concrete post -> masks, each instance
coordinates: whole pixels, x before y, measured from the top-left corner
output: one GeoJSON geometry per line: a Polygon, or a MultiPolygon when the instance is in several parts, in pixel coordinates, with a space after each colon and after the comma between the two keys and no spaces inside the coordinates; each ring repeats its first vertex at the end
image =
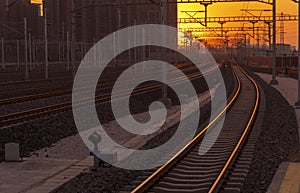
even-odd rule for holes
{"type": "Polygon", "coordinates": [[[44,13],[44,32],[45,48],[45,79],[48,79],[49,78],[48,71],[48,35],[47,20],[47,9],[46,5],[47,6],[45,2],[47,1],[45,0],[44,1],[43,3],[44,7],[43,11],[44,13]]]}
{"type": "Polygon", "coordinates": [[[74,0],[71,0],[72,17],[72,34],[71,39],[72,37],[71,50],[71,59],[72,67],[73,77],[75,77],[75,66],[74,68],[75,62],[75,48],[76,34],[75,29],[76,31],[75,20],[76,22],[75,17],[75,4],[74,0]]]}
{"type": "Polygon", "coordinates": [[[32,69],[32,37],[30,32],[29,34],[29,67],[31,71],[32,69]]]}
{"type": "MultiPolygon", "coordinates": [[[[162,25],[166,25],[166,15],[167,17],[166,10],[166,0],[161,0],[161,21],[162,25]]],[[[167,85],[165,84],[163,84],[162,89],[162,101],[165,102],[167,101],[167,85]]],[[[163,82],[166,82],[167,78],[166,65],[162,66],[162,78],[163,82]]],[[[167,41],[166,32],[164,31],[162,31],[162,36],[163,40],[161,41],[167,41]]],[[[165,58],[165,49],[163,49],[162,54],[162,60],[166,59],[165,58]]]]}
{"type": "MultiPolygon", "coordinates": [[[[295,105],[298,108],[300,108],[300,20],[298,20],[298,99],[295,105]]],[[[300,2],[298,2],[298,18],[300,15],[300,2]]]]}
{"type": "Polygon", "coordinates": [[[29,78],[28,71],[28,48],[27,33],[27,19],[28,18],[24,17],[24,41],[25,57],[25,79],[27,80],[29,78]]]}
{"type": "Polygon", "coordinates": [[[20,46],[19,41],[18,39],[16,45],[17,43],[17,71],[19,71],[20,67],[20,46]]]}
{"type": "Polygon", "coordinates": [[[5,50],[4,45],[4,39],[2,36],[1,41],[1,46],[2,44],[1,48],[2,47],[1,51],[2,49],[2,68],[6,67],[5,66],[5,55],[4,57],[5,53],[4,48],[5,50]]]}
{"type": "Polygon", "coordinates": [[[276,0],[273,0],[273,54],[272,71],[272,79],[270,83],[272,85],[278,85],[278,81],[276,79],[276,54],[277,56],[276,51],[276,0]]]}
{"type": "Polygon", "coordinates": [[[69,73],[70,69],[70,43],[69,32],[67,32],[67,70],[69,73]]]}

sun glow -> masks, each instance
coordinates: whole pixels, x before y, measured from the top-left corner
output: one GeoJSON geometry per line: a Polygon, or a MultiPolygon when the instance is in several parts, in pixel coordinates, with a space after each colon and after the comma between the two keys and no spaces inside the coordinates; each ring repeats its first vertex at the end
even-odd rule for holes
{"type": "MultiPolygon", "coordinates": [[[[208,6],[208,17],[211,17],[215,16],[219,17],[228,16],[241,16],[246,15],[250,16],[250,14],[241,11],[241,9],[272,9],[272,6],[267,4],[250,2],[241,2],[237,3],[214,3],[208,6]]],[[[298,31],[297,26],[297,22],[293,21],[294,22],[285,22],[285,32],[284,43],[289,44],[293,46],[297,46],[297,37],[298,31]]],[[[297,7],[298,7],[296,3],[292,2],[292,0],[277,0],[277,12],[278,16],[282,11],[285,14],[298,15],[297,7]]],[[[190,18],[187,14],[181,11],[204,11],[204,6],[195,3],[190,5],[184,4],[178,4],[178,18],[190,18]]],[[[252,25],[249,21],[248,23],[225,23],[223,27],[241,27],[243,26],[252,27],[252,25]]],[[[179,28],[205,28],[200,24],[178,24],[179,28]]],[[[220,27],[220,24],[216,23],[217,24],[208,24],[209,27],[220,27]]],[[[266,15],[271,16],[273,12],[263,12],[262,15],[266,15]]],[[[204,13],[197,13],[196,17],[204,17],[204,13]]],[[[260,15],[260,12],[251,12],[256,15],[260,15]]],[[[280,36],[278,31],[278,37],[277,41],[280,42],[280,36]]],[[[255,42],[255,39],[251,38],[251,42],[255,42]]],[[[280,22],[277,22],[277,26],[280,27],[280,22]]],[[[264,24],[260,24],[261,26],[264,24]]],[[[258,26],[258,24],[255,25],[258,26]]]]}

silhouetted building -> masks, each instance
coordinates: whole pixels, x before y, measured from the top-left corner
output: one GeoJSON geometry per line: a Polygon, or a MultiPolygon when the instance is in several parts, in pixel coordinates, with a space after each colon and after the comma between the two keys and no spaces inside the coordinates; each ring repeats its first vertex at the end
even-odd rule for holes
{"type": "Polygon", "coordinates": [[[39,4],[30,3],[30,0],[20,0],[10,6],[9,9],[6,9],[6,1],[2,0],[0,2],[0,35],[6,39],[19,39],[24,38],[24,19],[26,16],[27,20],[28,32],[32,34],[33,37],[40,38],[42,37],[43,31],[40,26],[41,26],[42,18],[40,15],[41,10],[39,4]]]}
{"type": "Polygon", "coordinates": [[[66,40],[67,33],[68,31],[71,35],[71,0],[48,0],[46,1],[48,24],[48,38],[51,40],[58,40],[62,41],[66,40]]]}
{"type": "MultiPolygon", "coordinates": [[[[74,0],[75,4],[75,25],[76,39],[77,41],[90,42],[97,41],[109,34],[119,29],[134,25],[135,24],[144,24],[148,23],[157,24],[161,23],[161,12],[159,4],[150,4],[142,5],[142,2],[150,2],[143,0],[126,0],[124,1],[139,3],[138,5],[122,5],[124,6],[116,5],[103,6],[99,5],[104,1],[94,0],[74,0]]],[[[68,31],[71,38],[72,28],[71,0],[48,0],[48,15],[49,37],[50,40],[57,41],[66,40],[66,35],[68,31]]],[[[167,25],[177,27],[177,3],[167,4],[167,25]]],[[[113,4],[116,0],[111,0],[109,4],[113,4]]],[[[176,2],[178,1],[174,0],[172,1],[176,2]]],[[[155,2],[160,2],[159,0],[155,2]]]]}

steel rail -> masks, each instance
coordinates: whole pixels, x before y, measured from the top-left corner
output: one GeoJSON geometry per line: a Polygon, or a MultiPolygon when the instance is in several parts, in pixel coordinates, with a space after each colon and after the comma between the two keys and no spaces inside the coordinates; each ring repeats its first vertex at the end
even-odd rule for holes
{"type": "MultiPolygon", "coordinates": [[[[66,95],[66,94],[70,94],[72,93],[72,89],[70,87],[69,89],[44,93],[35,94],[26,96],[15,97],[11,98],[1,99],[0,101],[0,105],[6,105],[10,104],[15,103],[25,102],[39,99],[52,97],[66,95]]],[[[40,90],[54,89],[57,88],[68,87],[72,85],[70,84],[58,84],[56,85],[44,86],[40,87],[24,89],[15,90],[11,91],[6,91],[0,92],[0,95],[9,95],[22,92],[40,90]]],[[[109,80],[114,80],[114,78],[107,78],[105,80],[101,80],[106,83],[101,84],[101,86],[97,86],[97,90],[101,88],[102,89],[107,89],[114,84],[109,80]]],[[[85,87],[78,91],[85,91],[93,87],[85,87]]],[[[189,67],[190,68],[183,69],[184,72],[190,70],[194,70],[189,67]]],[[[180,67],[179,69],[183,68],[184,67],[180,67]]]]}
{"type": "MultiPolygon", "coordinates": [[[[16,90],[12,90],[2,91],[0,92],[0,96],[2,95],[6,95],[29,91],[33,91],[49,89],[65,87],[70,86],[72,86],[73,77],[61,77],[57,78],[50,78],[46,80],[46,79],[25,80],[23,81],[5,82],[0,82],[0,86],[3,85],[7,85],[18,84],[27,83],[40,82],[52,80],[70,80],[70,83],[58,84],[49,85],[33,87],[29,88],[20,89],[16,90]]],[[[122,72],[122,70],[118,70],[120,71],[112,72],[111,72],[103,74],[104,78],[106,76],[111,76],[112,74],[116,74],[122,72]]]]}
{"type": "Polygon", "coordinates": [[[201,140],[208,129],[217,122],[224,113],[229,110],[237,99],[240,93],[241,89],[241,82],[236,72],[234,70],[234,74],[236,79],[238,83],[237,89],[234,95],[227,105],[206,127],[183,148],[168,161],[151,175],[132,191],[131,193],[140,193],[145,192],[161,177],[167,172],[179,161],[201,140]]]}
{"type": "MultiPolygon", "coordinates": [[[[6,126],[26,121],[40,117],[55,113],[64,112],[70,110],[72,107],[72,102],[67,102],[59,104],[27,110],[21,112],[13,113],[8,115],[0,116],[0,127],[6,126]]],[[[95,99],[95,103],[105,102],[106,101],[110,99],[110,94],[108,93],[104,93],[106,94],[99,95],[92,99],[90,98],[85,99],[74,105],[76,106],[73,107],[79,107],[83,105],[92,104],[95,99]]],[[[157,89],[160,88],[160,84],[159,83],[150,86],[148,85],[140,88],[136,90],[133,94],[133,96],[145,93],[145,92],[149,92],[157,89]]],[[[187,77],[192,80],[198,78],[199,78],[204,75],[200,72],[199,72],[187,75],[187,77]]],[[[175,84],[179,84],[183,79],[182,77],[178,77],[173,79],[170,83],[175,84]]],[[[121,97],[131,91],[129,90],[125,90],[118,93],[117,93],[119,97],[121,97]]],[[[218,67],[210,69],[207,71],[203,73],[209,73],[213,71],[218,67]]]]}
{"type": "Polygon", "coordinates": [[[236,159],[236,158],[246,139],[255,120],[256,116],[258,112],[260,97],[260,93],[259,88],[257,84],[254,79],[247,74],[240,66],[239,68],[247,78],[251,81],[255,88],[256,92],[256,96],[254,108],[252,112],[251,116],[243,133],[236,146],[230,156],[225,165],[219,174],[217,178],[213,184],[209,191],[209,193],[214,193],[218,192],[219,187],[222,185],[224,177],[229,170],[236,159]]]}

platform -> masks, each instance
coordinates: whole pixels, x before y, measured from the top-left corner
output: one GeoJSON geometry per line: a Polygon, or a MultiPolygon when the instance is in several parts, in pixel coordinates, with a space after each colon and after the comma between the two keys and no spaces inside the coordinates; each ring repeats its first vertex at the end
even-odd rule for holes
{"type": "MultiPolygon", "coordinates": [[[[289,161],[281,163],[272,181],[272,182],[267,191],[267,193],[300,193],[300,163],[297,162],[298,160],[294,162],[289,161]]],[[[280,85],[274,85],[273,87],[277,89],[285,98],[291,106],[294,106],[297,100],[298,85],[298,81],[292,78],[284,77],[276,77],[280,85]]],[[[259,76],[266,82],[268,83],[272,80],[272,75],[260,73],[255,73],[259,76]]],[[[296,119],[297,117],[298,128],[299,140],[300,142],[300,109],[295,109],[296,119]]]]}
{"type": "Polygon", "coordinates": [[[6,162],[0,164],[0,192],[3,193],[37,193],[50,192],[64,183],[75,177],[88,167],[92,165],[92,158],[88,158],[80,161],[79,160],[57,159],[35,159],[29,158],[24,160],[20,163],[4,163],[6,162]]]}
{"type": "MultiPolygon", "coordinates": [[[[33,154],[30,158],[26,158],[21,162],[14,163],[10,162],[6,162],[0,163],[0,193],[49,193],[78,175],[84,171],[89,171],[89,169],[93,164],[93,157],[89,156],[90,151],[83,142],[78,133],[77,135],[71,136],[61,140],[49,148],[41,149],[33,153],[33,154]]],[[[138,148],[143,146],[148,141],[154,137],[155,133],[144,136],[133,136],[120,134],[116,121],[112,121],[104,125],[108,128],[113,127],[110,131],[110,134],[116,136],[115,140],[126,145],[126,147],[133,147],[138,148]]],[[[162,131],[175,125],[180,118],[179,106],[174,106],[169,109],[167,119],[165,123],[162,127],[162,131]]],[[[209,92],[204,92],[198,96],[202,106],[209,102],[209,92]]],[[[141,113],[139,114],[133,115],[136,120],[144,120],[148,113],[141,113]]],[[[119,160],[122,156],[118,156],[119,160]]]]}
{"type": "Polygon", "coordinates": [[[289,163],[288,167],[283,180],[280,188],[279,193],[299,193],[300,191],[300,163],[289,163]]]}

